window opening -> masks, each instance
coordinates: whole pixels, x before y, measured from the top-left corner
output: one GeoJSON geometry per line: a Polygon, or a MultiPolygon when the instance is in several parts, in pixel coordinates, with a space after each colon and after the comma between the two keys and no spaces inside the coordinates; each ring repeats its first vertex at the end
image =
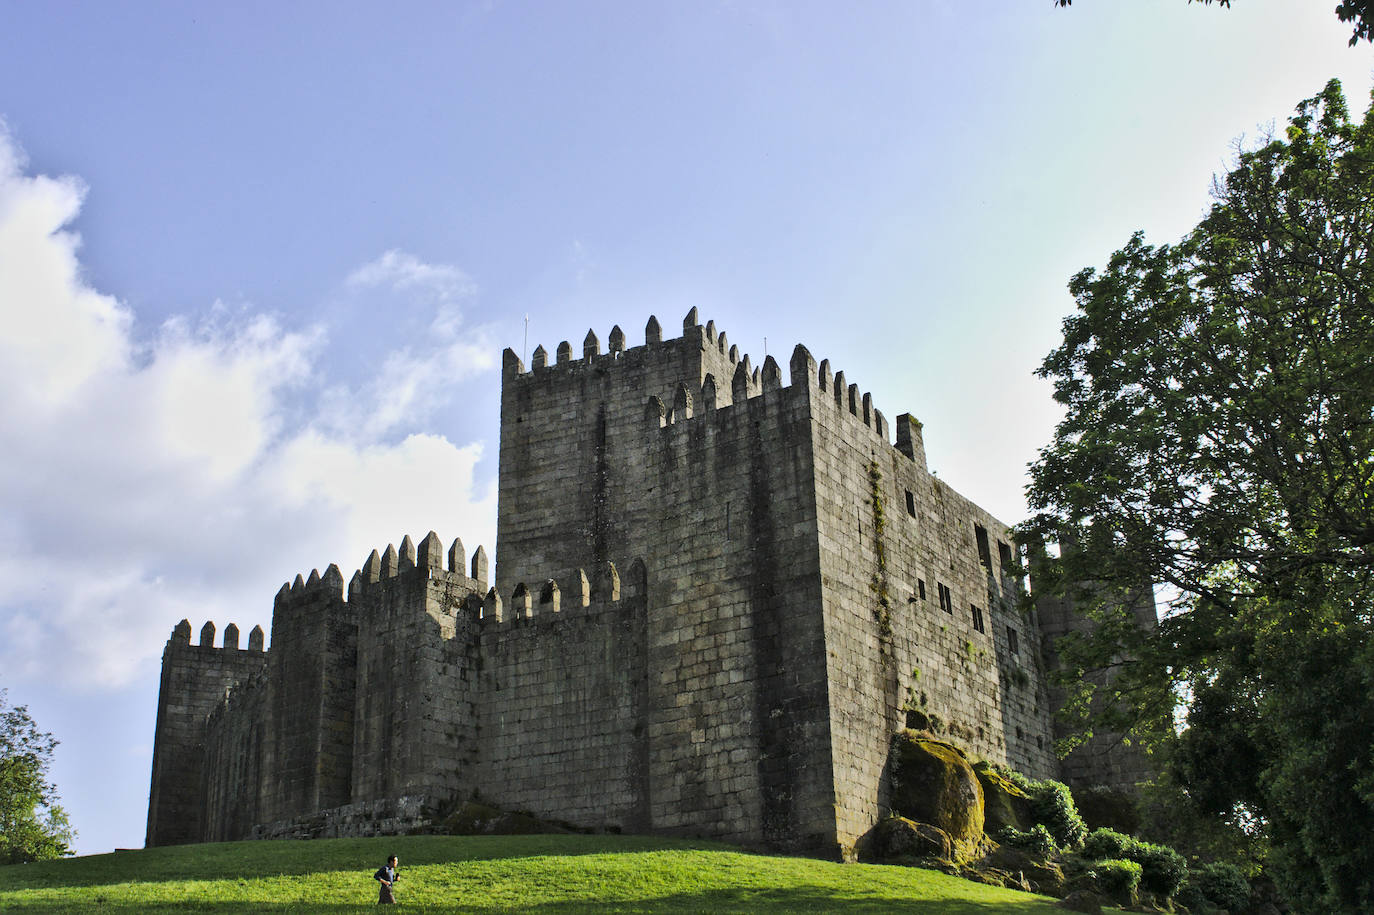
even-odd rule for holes
{"type": "Polygon", "coordinates": [[[983,527],[979,525],[975,525],[975,534],[979,559],[983,566],[991,572],[991,562],[989,540],[987,530],[983,527]]]}

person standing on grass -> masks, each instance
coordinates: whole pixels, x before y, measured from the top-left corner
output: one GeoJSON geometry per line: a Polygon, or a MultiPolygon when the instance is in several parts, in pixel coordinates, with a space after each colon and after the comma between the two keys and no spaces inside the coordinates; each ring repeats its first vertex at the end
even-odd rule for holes
{"type": "Polygon", "coordinates": [[[397,856],[393,855],[387,859],[387,863],[374,874],[374,878],[380,883],[378,904],[394,904],[395,900],[392,890],[393,885],[399,878],[399,874],[396,868],[399,862],[397,856]]]}

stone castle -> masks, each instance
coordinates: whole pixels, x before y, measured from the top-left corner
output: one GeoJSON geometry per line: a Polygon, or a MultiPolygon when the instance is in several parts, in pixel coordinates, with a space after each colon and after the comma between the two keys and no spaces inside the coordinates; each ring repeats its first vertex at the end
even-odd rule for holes
{"type": "MultiPolygon", "coordinates": [[[[892,428],[867,394],[798,345],[784,371],[770,356],[757,368],[693,309],[673,339],[651,317],[642,346],[628,348],[620,328],[611,330],[606,353],[590,331],[577,358],[568,343],[534,350],[529,368],[508,348],[503,358],[496,579],[483,548],[443,547],[437,534],[372,553],[346,585],[337,565],[282,586],[274,601],[270,651],[256,626],[243,650],[233,624],[217,646],[212,622],[192,645],[190,622],[177,624],[164,650],[147,829],[148,846],[257,837],[394,833],[419,828],[468,799],[588,828],[707,836],[753,846],[832,855],[845,852],[886,813],[890,737],[908,722],[939,731],[974,753],[1036,777],[1059,776],[1042,641],[1073,626],[1072,608],[1060,603],[1025,611],[1015,545],[1005,525],[927,472],[920,422],[903,413],[892,428]]],[[[1080,770],[1080,781],[1131,781],[1118,758],[1080,770]]]]}

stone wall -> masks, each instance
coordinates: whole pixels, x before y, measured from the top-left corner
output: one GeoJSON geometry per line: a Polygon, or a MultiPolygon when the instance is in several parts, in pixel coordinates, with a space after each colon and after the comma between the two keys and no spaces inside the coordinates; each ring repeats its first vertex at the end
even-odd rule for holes
{"type": "Polygon", "coordinates": [[[348,601],[357,618],[356,695],[352,736],[352,792],[346,802],[354,804],[407,795],[451,798],[474,791],[478,741],[477,724],[478,619],[486,576],[484,552],[474,556],[474,574],[481,572],[481,580],[467,576],[462,541],[455,541],[449,551],[449,568],[445,570],[443,548],[433,531],[421,542],[418,557],[408,537],[403,539],[399,552],[390,545],[380,558],[374,551],[351,584],[348,601]]]}
{"type": "Polygon", "coordinates": [[[503,376],[501,478],[497,574],[503,590],[531,573],[529,556],[558,567],[593,564],[639,551],[654,558],[649,568],[647,737],[651,828],[789,848],[833,848],[834,826],[821,620],[807,416],[781,397],[780,371],[772,359],[755,369],[711,323],[701,327],[694,309],[684,321],[682,337],[663,341],[656,319],[646,326],[645,345],[626,350],[619,329],[611,331],[611,351],[602,355],[589,332],[580,361],[565,344],[552,365],[538,348],[529,371],[508,351],[503,376]]]}
{"type": "Polygon", "coordinates": [[[351,801],[352,733],[357,627],[351,606],[344,600],[342,575],[336,565],[330,565],[322,577],[316,570],[279,590],[274,605],[268,671],[273,686],[268,695],[270,712],[266,724],[263,770],[270,773],[263,793],[261,817],[268,820],[285,819],[351,801]]]}
{"type": "Polygon", "coordinates": [[[246,837],[264,818],[264,799],[271,789],[270,768],[271,753],[268,742],[273,683],[263,669],[236,684],[207,718],[202,789],[204,821],[201,836],[183,841],[228,841],[246,837]]]}
{"type": "Polygon", "coordinates": [[[806,391],[811,403],[822,574],[827,585],[825,610],[840,842],[849,843],[868,830],[887,808],[886,774],[891,735],[908,721],[932,728],[979,755],[1041,778],[1057,774],[1050,733],[1050,707],[1042,670],[1037,624],[1019,610],[1012,541],[1008,528],[927,471],[920,425],[908,413],[898,417],[897,446],[890,445],[888,422],[866,393],[799,346],[791,365],[793,386],[806,391]]]}
{"type": "Polygon", "coordinates": [[[433,825],[439,804],[432,796],[405,796],[345,805],[286,820],[258,824],[240,838],[267,839],[294,839],[349,838],[398,835],[423,831],[433,825]]]}
{"type": "Polygon", "coordinates": [[[477,789],[482,799],[500,807],[594,827],[646,832],[649,827],[646,624],[646,589],[644,564],[635,562],[623,577],[607,562],[591,580],[580,568],[533,591],[521,583],[500,610],[482,618],[480,641],[480,762],[477,789]]]}
{"type": "Polygon", "coordinates": [[[211,621],[202,626],[198,645],[190,645],[191,624],[183,619],[174,629],[164,649],[152,769],[146,842],[149,846],[201,841],[204,827],[204,800],[206,720],[234,683],[247,679],[264,668],[263,631],[256,625],[250,633],[247,651],[239,648],[239,629],[233,624],[227,625],[221,647],[214,647],[216,627],[211,621]]]}
{"type": "MultiPolygon", "coordinates": [[[[653,541],[651,659],[660,676],[651,681],[655,826],[791,850],[834,851],[834,808],[821,611],[822,586],[816,546],[808,420],[805,402],[786,396],[776,363],[769,358],[756,374],[741,360],[723,385],[709,371],[700,389],[673,392],[670,410],[650,398],[634,440],[649,444],[642,461],[646,499],[653,499],[643,534],[653,541]]],[[[702,339],[707,353],[721,359],[720,339],[690,327],[686,337],[702,339]]]]}

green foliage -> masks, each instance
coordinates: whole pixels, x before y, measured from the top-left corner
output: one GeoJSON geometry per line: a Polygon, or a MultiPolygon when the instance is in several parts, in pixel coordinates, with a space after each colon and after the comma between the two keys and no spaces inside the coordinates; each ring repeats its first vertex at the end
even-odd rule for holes
{"type": "Polygon", "coordinates": [[[1260,784],[1272,849],[1267,866],[1293,905],[1301,911],[1374,912],[1374,844],[1368,837],[1374,810],[1374,658],[1370,626],[1339,626],[1322,631],[1290,632],[1282,642],[1269,646],[1275,655],[1265,667],[1269,678],[1262,700],[1264,746],[1260,784]]]}
{"type": "MultiPolygon", "coordinates": [[[[1356,46],[1360,40],[1374,41],[1374,0],[1341,0],[1334,10],[1340,22],[1354,23],[1354,30],[1349,42],[1350,47],[1356,46]]],[[[1055,7],[1067,7],[1072,5],[1072,0],[1055,0],[1055,7]]],[[[1230,8],[1230,0],[1217,0],[1218,7],[1230,8]]],[[[1211,5],[1212,0],[1201,0],[1202,5],[1211,5]]],[[[1194,0],[1187,0],[1190,4],[1194,0]]]]}
{"type": "Polygon", "coordinates": [[[1258,874],[1268,856],[1269,845],[1267,836],[1249,824],[1203,812],[1195,801],[1177,782],[1171,765],[1166,765],[1158,777],[1139,788],[1141,820],[1138,835],[1144,839],[1173,847],[1189,859],[1233,861],[1246,874],[1252,876],[1258,874]]]}
{"type": "Polygon", "coordinates": [[[6,690],[0,690],[0,864],[14,864],[56,858],[70,853],[70,844],[75,835],[62,808],[58,805],[56,791],[47,778],[47,770],[57,741],[48,733],[40,731],[24,706],[8,707],[6,690]]]}
{"type": "Polygon", "coordinates": [[[1123,904],[1132,904],[1141,881],[1142,871],[1141,865],[1133,861],[1122,859],[1109,859],[1095,862],[1092,866],[1091,872],[1094,876],[1096,886],[1104,895],[1123,904]]]}
{"type": "Polygon", "coordinates": [[[1141,888],[1162,897],[1171,897],[1182,883],[1188,872],[1186,860],[1174,850],[1165,846],[1146,842],[1110,829],[1095,829],[1085,840],[1082,850],[1083,857],[1095,859],[1126,859],[1137,863],[1142,867],[1141,888]]]}
{"type": "Polygon", "coordinates": [[[1355,46],[1361,38],[1374,43],[1374,3],[1369,0],[1341,0],[1335,10],[1339,20],[1343,22],[1354,23],[1354,31],[1349,42],[1350,46],[1355,46]]]}
{"type": "MultiPolygon", "coordinates": [[[[888,584],[884,534],[885,530],[885,513],[881,490],[881,471],[876,461],[871,461],[869,467],[870,495],[873,517],[876,568],[869,585],[877,598],[877,606],[873,613],[879,625],[879,633],[882,644],[889,645],[892,637],[891,618],[891,601],[888,584]]],[[[884,664],[888,658],[884,653],[884,664]]]]}
{"type": "Polygon", "coordinates": [[[1283,134],[1239,155],[1233,169],[1214,183],[1215,204],[1197,228],[1176,245],[1153,247],[1137,234],[1098,271],[1084,270],[1069,283],[1079,311],[1064,321],[1064,341],[1040,367],[1067,413],[1033,468],[1028,500],[1036,514],[1019,532],[1023,540],[1061,543],[1060,557],[1045,559],[1040,589],[1071,597],[1096,625],[1055,645],[1069,675],[1111,672],[1099,700],[1081,704],[1099,725],[1155,747],[1172,745],[1176,700],[1191,696],[1187,727],[1170,752],[1171,777],[1199,810],[1269,840],[1275,877],[1291,902],[1309,911],[1374,912],[1374,845],[1365,838],[1374,804],[1374,589],[1374,253],[1374,120],[1352,121],[1337,81],[1300,105],[1283,134]],[[1171,604],[1156,629],[1139,627],[1127,609],[1129,597],[1151,581],[1166,585],[1171,604]]]}
{"type": "Polygon", "coordinates": [[[1028,831],[1019,830],[1012,826],[1008,826],[999,831],[997,838],[999,842],[1026,850],[1042,858],[1047,858],[1057,853],[1059,849],[1048,828],[1042,823],[1037,823],[1028,831]]]}
{"type": "Polygon", "coordinates": [[[1204,912],[1214,909],[1222,909],[1233,912],[1241,911],[1249,906],[1250,896],[1250,885],[1238,867],[1229,863],[1211,863],[1192,868],[1183,886],[1175,897],[1176,901],[1188,908],[1190,912],[1204,912]]]}
{"type": "Polygon", "coordinates": [[[371,875],[390,853],[400,856],[399,902],[415,911],[528,912],[555,915],[592,912],[696,913],[855,912],[927,911],[951,915],[1052,915],[1056,910],[1043,897],[963,880],[932,870],[751,854],[720,843],[658,837],[594,835],[456,837],[428,836],[229,843],[159,848],[0,868],[0,911],[170,913],[373,912],[378,891],[371,875]]]}
{"type": "Polygon", "coordinates": [[[1110,829],[1103,828],[1095,830],[1087,836],[1082,848],[1082,854],[1086,857],[1094,859],[1128,858],[1127,850],[1136,841],[1131,837],[1110,829]]]}
{"type": "Polygon", "coordinates": [[[1087,827],[1076,809],[1071,792],[1063,783],[1048,779],[1039,781],[1030,779],[1018,772],[1008,770],[1008,775],[1014,784],[1024,792],[1030,800],[1031,815],[1034,822],[1045,826],[1058,847],[1068,850],[1079,847],[1087,834],[1087,827]]]}

